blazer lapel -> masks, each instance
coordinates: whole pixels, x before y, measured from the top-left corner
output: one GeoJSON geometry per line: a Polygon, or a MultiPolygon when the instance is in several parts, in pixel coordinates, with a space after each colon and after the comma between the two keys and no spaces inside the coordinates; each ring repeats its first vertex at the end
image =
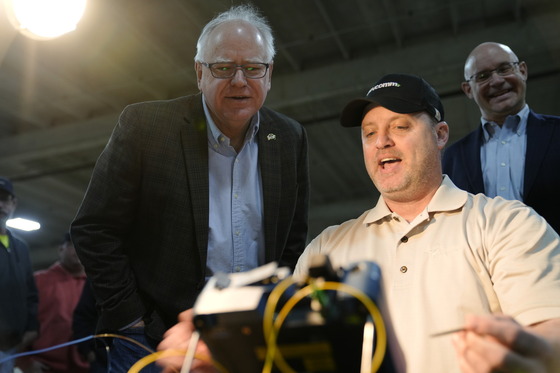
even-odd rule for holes
{"type": "Polygon", "coordinates": [[[463,149],[463,153],[461,157],[464,161],[465,172],[469,184],[472,185],[472,191],[484,193],[484,186],[482,174],[480,151],[482,144],[483,132],[482,126],[479,126],[478,130],[473,132],[470,136],[463,149]]]}
{"type": "Polygon", "coordinates": [[[260,127],[258,132],[259,160],[261,174],[263,193],[264,224],[265,234],[265,260],[268,262],[275,260],[277,228],[279,209],[279,199],[282,177],[280,164],[281,160],[279,135],[281,135],[265,116],[261,115],[260,127]]]}
{"type": "Polygon", "coordinates": [[[537,114],[530,111],[527,121],[527,143],[524,176],[523,198],[525,200],[532,187],[540,167],[543,161],[547,149],[552,138],[553,126],[537,114]]]}
{"type": "Polygon", "coordinates": [[[209,210],[208,206],[209,196],[208,165],[208,151],[207,126],[202,105],[202,99],[201,95],[196,95],[188,104],[185,114],[185,123],[180,132],[183,156],[185,164],[187,181],[190,193],[189,197],[191,201],[195,225],[196,239],[201,262],[201,268],[204,273],[206,267],[208,235],[209,210]]]}

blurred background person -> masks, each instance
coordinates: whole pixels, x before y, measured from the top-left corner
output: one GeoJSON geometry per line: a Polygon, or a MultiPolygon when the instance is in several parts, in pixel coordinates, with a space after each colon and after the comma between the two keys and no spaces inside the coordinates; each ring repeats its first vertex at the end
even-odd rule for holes
{"type": "MultiPolygon", "coordinates": [[[[46,270],[37,271],[34,275],[39,295],[38,317],[40,324],[39,337],[29,346],[32,351],[44,349],[72,341],[72,328],[73,314],[83,289],[86,277],[83,267],[77,255],[69,234],[66,233],[58,249],[59,260],[46,270]]],[[[89,373],[89,364],[79,353],[76,345],[70,345],[18,359],[18,367],[25,373],[55,372],[60,373],[89,373]]]]}
{"type": "Polygon", "coordinates": [[[504,198],[520,200],[537,211],[556,231],[560,232],[560,173],[558,169],[560,158],[560,117],[534,113],[526,102],[528,70],[526,62],[520,60],[508,46],[493,42],[486,42],[479,45],[469,54],[464,67],[465,80],[462,84],[463,92],[478,105],[481,113],[481,126],[446,149],[443,156],[443,172],[449,176],[456,186],[472,193],[483,193],[491,197],[500,196],[504,198]]]}
{"type": "MultiPolygon", "coordinates": [[[[11,180],[0,176],[0,359],[1,359],[20,351],[37,337],[38,330],[37,309],[38,298],[29,255],[29,249],[23,241],[14,236],[12,232],[7,229],[6,223],[16,209],[17,201],[11,180]]],[[[12,373],[15,361],[11,360],[0,364],[0,373],[12,373]]]]}

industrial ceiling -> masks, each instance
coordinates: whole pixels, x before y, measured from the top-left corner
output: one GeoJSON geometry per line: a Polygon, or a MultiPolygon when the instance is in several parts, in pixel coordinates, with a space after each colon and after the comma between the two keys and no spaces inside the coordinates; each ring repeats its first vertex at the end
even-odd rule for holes
{"type": "MultiPolygon", "coordinates": [[[[481,42],[494,41],[508,44],[529,67],[528,104],[537,111],[560,115],[560,0],[256,0],[252,2],[269,20],[274,32],[278,51],[274,63],[272,86],[266,105],[299,120],[308,130],[311,180],[310,239],[327,226],[353,217],[375,204],[378,194],[364,170],[359,131],[338,126],[339,113],[347,100],[364,94],[379,77],[390,72],[417,73],[432,83],[442,96],[453,141],[476,127],[480,116],[477,108],[460,90],[464,60],[472,48],[481,42]]],[[[46,267],[56,259],[56,248],[78,209],[96,160],[108,139],[122,109],[128,104],[140,101],[172,98],[197,92],[193,63],[196,41],[203,25],[218,13],[239,1],[207,0],[89,0],[83,20],[75,31],[57,39],[45,41],[32,40],[14,30],[7,21],[0,4],[0,175],[13,179],[19,200],[16,215],[41,221],[40,231],[17,233],[30,244],[32,260],[36,268],[46,267]]]]}

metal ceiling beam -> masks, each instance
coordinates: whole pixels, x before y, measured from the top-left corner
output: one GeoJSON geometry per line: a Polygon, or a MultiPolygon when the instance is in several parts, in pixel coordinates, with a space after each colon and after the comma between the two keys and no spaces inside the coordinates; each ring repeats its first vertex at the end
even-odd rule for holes
{"type": "Polygon", "coordinates": [[[394,0],[383,0],[383,5],[385,9],[388,16],[388,20],[394,37],[397,45],[399,48],[402,47],[403,39],[401,29],[398,20],[398,15],[395,8],[394,0]]]}
{"type": "MultiPolygon", "coordinates": [[[[450,77],[461,76],[464,56],[468,51],[462,50],[461,46],[474,45],[490,31],[497,39],[504,39],[515,31],[522,45],[531,45],[531,50],[520,50],[516,52],[530,59],[529,51],[532,55],[557,53],[560,49],[560,37],[551,37],[544,41],[538,29],[529,26],[521,30],[514,25],[496,27],[456,38],[452,38],[419,44],[388,55],[377,55],[317,69],[278,76],[273,81],[273,88],[268,94],[267,105],[282,110],[311,104],[335,97],[351,97],[362,92],[369,87],[371,80],[384,73],[406,68],[410,59],[414,59],[418,70],[435,76],[440,87],[448,73],[450,77]],[[444,50],[447,57],[446,66],[455,66],[456,71],[450,70],[442,75],[440,67],[435,66],[428,50],[444,50]],[[358,72],[363,71],[362,75],[352,74],[350,79],[348,72],[358,72]],[[323,79],[327,75],[331,79],[323,79]],[[376,72],[373,77],[370,72],[376,72]]],[[[90,147],[98,147],[105,144],[117,120],[120,110],[113,113],[52,128],[11,136],[3,136],[0,140],[0,167],[5,167],[10,161],[18,162],[66,153],[90,147]]],[[[543,60],[531,71],[536,74],[540,70],[553,71],[559,67],[556,60],[543,60]]],[[[544,16],[531,20],[542,28],[554,29],[555,17],[544,16]]],[[[333,115],[340,111],[340,107],[333,107],[332,112],[324,114],[333,115]]],[[[456,83],[450,78],[450,86],[457,88],[456,83]]],[[[307,116],[317,115],[308,112],[307,116]]]]}
{"type": "Polygon", "coordinates": [[[456,35],[458,34],[459,25],[460,21],[460,17],[458,9],[458,7],[455,0],[448,0],[448,5],[451,23],[452,24],[453,34],[456,35]]]}
{"type": "MultiPolygon", "coordinates": [[[[378,34],[373,31],[374,29],[374,22],[371,21],[375,19],[376,19],[375,15],[371,9],[370,6],[371,2],[367,0],[357,0],[358,4],[359,11],[362,15],[366,22],[371,25],[369,29],[370,31],[371,29],[371,34],[376,41],[378,41],[378,34]]],[[[377,44],[375,46],[377,49],[377,44]]]]}
{"type": "Polygon", "coordinates": [[[515,21],[519,21],[521,20],[522,12],[522,0],[515,0],[513,3],[513,8],[514,18],[517,20],[515,21]]]}
{"type": "Polygon", "coordinates": [[[344,59],[348,60],[351,57],[348,51],[340,37],[327,11],[320,0],[315,0],[315,4],[318,9],[320,14],[327,25],[328,29],[335,41],[335,42],[339,49],[344,59]]]}
{"type": "MultiPolygon", "coordinates": [[[[415,69],[427,75],[431,74],[436,78],[434,84],[441,84],[448,80],[452,89],[459,89],[457,78],[462,77],[464,61],[472,46],[476,45],[490,34],[497,40],[506,40],[515,34],[522,48],[516,47],[518,53],[527,57],[545,52],[550,54],[560,51],[560,31],[557,27],[557,17],[553,14],[533,18],[527,27],[519,28],[517,24],[499,25],[456,37],[429,41],[386,54],[380,54],[353,60],[295,74],[286,74],[273,80],[273,87],[268,94],[267,104],[280,111],[294,107],[307,105],[336,96],[349,97],[362,93],[368,88],[371,81],[385,73],[409,70],[411,60],[415,60],[415,69]],[[434,64],[434,54],[427,51],[438,51],[444,55],[445,60],[440,62],[445,65],[434,64]],[[551,35],[545,41],[542,37],[542,29],[556,30],[559,36],[551,35]],[[532,24],[539,25],[537,29],[532,24]]],[[[542,60],[531,72],[537,73],[536,69],[543,71],[559,71],[558,60],[542,60]]],[[[306,116],[314,115],[309,112],[306,116]]],[[[334,112],[340,109],[335,107],[334,112]]]]}
{"type": "Polygon", "coordinates": [[[286,48],[280,43],[278,43],[278,47],[277,48],[278,50],[288,62],[293,69],[294,71],[298,72],[302,70],[300,63],[294,58],[292,54],[288,52],[287,48],[286,48]]]}

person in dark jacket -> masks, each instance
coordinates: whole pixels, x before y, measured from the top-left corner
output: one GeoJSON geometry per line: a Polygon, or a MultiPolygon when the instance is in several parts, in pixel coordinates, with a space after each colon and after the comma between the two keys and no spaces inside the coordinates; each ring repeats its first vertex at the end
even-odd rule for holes
{"type": "Polygon", "coordinates": [[[456,186],[472,193],[483,193],[491,197],[500,196],[504,198],[520,200],[529,206],[546,219],[556,232],[560,232],[560,193],[560,173],[557,168],[560,162],[560,117],[535,113],[529,107],[526,102],[526,96],[528,69],[526,62],[520,60],[508,46],[492,42],[479,44],[469,55],[465,64],[465,80],[462,84],[462,88],[466,95],[478,105],[481,113],[481,124],[472,132],[447,148],[443,156],[443,172],[449,176],[456,186]]]}
{"type": "MultiPolygon", "coordinates": [[[[17,205],[17,200],[11,180],[0,176],[0,309],[0,361],[22,350],[30,344],[38,335],[39,324],[37,318],[38,296],[27,244],[15,236],[7,227],[7,222],[13,214],[17,205]]],[[[12,358],[0,364],[0,373],[12,373],[15,362],[12,358]]]]}
{"type": "MultiPolygon", "coordinates": [[[[271,81],[275,51],[271,31],[265,19],[252,6],[242,5],[220,14],[204,28],[198,41],[195,68],[200,93],[175,99],[134,104],[125,108],[109,141],[96,164],[84,199],[71,228],[72,239],[92,285],[101,310],[99,331],[118,332],[155,348],[165,330],[174,325],[180,312],[191,307],[208,278],[218,272],[237,272],[249,270],[272,261],[293,268],[306,243],[309,183],[306,131],[298,122],[263,106],[271,81]]],[[[135,346],[115,338],[111,351],[111,366],[116,372],[125,371],[145,353],[143,349],[130,353],[135,346]]]]}

